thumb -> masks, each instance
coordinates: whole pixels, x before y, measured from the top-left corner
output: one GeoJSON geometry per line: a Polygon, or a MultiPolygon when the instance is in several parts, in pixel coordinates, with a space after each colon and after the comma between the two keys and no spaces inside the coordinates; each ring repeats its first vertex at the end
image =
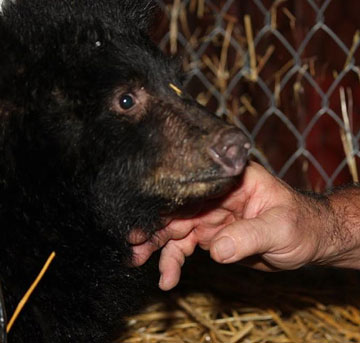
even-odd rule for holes
{"type": "Polygon", "coordinates": [[[271,235],[272,227],[266,221],[259,217],[251,219],[243,219],[235,222],[221,230],[213,239],[211,243],[210,250],[211,257],[216,261],[220,263],[231,263],[236,262],[253,255],[264,253],[271,248],[273,239],[271,235]]]}

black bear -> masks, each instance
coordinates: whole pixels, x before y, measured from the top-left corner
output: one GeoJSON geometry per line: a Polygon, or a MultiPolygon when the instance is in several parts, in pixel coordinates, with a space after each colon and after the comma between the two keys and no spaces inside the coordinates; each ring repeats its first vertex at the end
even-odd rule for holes
{"type": "Polygon", "coordinates": [[[140,228],[151,237],[163,225],[162,216],[178,213],[185,207],[207,198],[219,196],[228,190],[245,165],[249,146],[245,136],[238,130],[209,113],[182,90],[182,75],[176,61],[163,55],[146,34],[156,2],[148,0],[4,0],[0,17],[0,282],[4,295],[6,311],[9,317],[52,250],[58,254],[9,334],[8,341],[33,343],[82,342],[87,343],[110,342],[115,336],[122,317],[137,308],[151,285],[155,285],[151,264],[140,268],[131,268],[132,251],[127,239],[132,229],[140,228]]]}

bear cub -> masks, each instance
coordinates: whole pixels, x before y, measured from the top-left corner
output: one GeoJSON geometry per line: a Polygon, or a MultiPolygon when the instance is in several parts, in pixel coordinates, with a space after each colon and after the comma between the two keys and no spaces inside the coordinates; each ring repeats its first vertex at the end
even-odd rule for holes
{"type": "Polygon", "coordinates": [[[151,41],[147,33],[156,4],[150,0],[4,0],[0,16],[0,281],[7,315],[11,314],[52,251],[56,251],[56,257],[7,337],[8,342],[55,343],[75,342],[98,343],[111,342],[116,336],[122,317],[137,309],[150,289],[157,286],[151,263],[139,268],[131,268],[132,250],[127,238],[132,229],[141,228],[150,238],[163,225],[161,217],[177,214],[185,207],[223,194],[228,191],[245,166],[249,147],[246,137],[237,129],[219,119],[194,101],[182,88],[183,76],[176,62],[162,53],[151,41]]]}

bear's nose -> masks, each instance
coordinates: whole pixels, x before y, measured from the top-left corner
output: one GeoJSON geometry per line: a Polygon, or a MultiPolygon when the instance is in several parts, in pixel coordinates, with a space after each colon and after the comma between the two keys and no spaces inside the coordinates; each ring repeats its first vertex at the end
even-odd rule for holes
{"type": "Polygon", "coordinates": [[[239,175],[242,171],[246,163],[249,151],[251,145],[249,141],[245,135],[239,130],[235,128],[232,128],[221,131],[215,138],[215,143],[207,150],[210,156],[214,162],[222,167],[223,172],[222,176],[232,176],[239,175]]]}

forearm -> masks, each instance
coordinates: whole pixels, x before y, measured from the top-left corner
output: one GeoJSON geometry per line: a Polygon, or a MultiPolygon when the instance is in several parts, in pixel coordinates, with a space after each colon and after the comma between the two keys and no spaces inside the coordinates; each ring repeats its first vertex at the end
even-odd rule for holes
{"type": "Polygon", "coordinates": [[[315,230],[318,230],[318,251],[314,258],[313,263],[318,264],[346,268],[360,269],[360,188],[355,186],[339,189],[327,193],[318,199],[312,197],[312,202],[318,203],[314,208],[314,217],[315,230]]]}

